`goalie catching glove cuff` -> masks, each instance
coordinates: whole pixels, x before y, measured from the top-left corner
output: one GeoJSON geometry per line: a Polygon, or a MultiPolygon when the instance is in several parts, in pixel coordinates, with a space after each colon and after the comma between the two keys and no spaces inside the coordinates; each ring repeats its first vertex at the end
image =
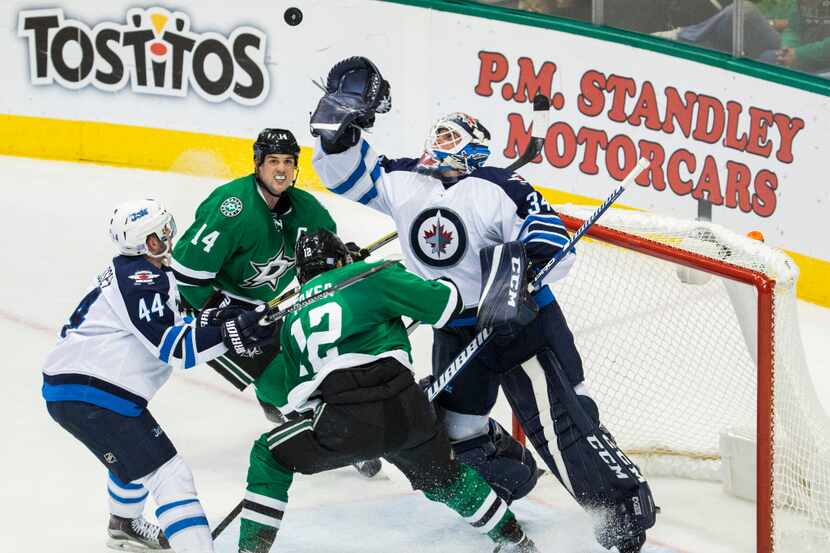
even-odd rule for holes
{"type": "Polygon", "coordinates": [[[384,80],[376,66],[368,58],[358,56],[345,59],[337,63],[330,71],[327,77],[325,87],[326,94],[321,98],[311,118],[310,127],[312,136],[320,137],[324,150],[331,154],[343,151],[357,143],[360,137],[360,129],[368,129],[373,126],[376,113],[387,113],[391,108],[390,84],[384,80]]]}
{"type": "Polygon", "coordinates": [[[239,355],[245,355],[257,347],[275,344],[279,348],[279,334],[282,324],[282,320],[266,325],[261,325],[260,321],[267,313],[267,306],[263,304],[252,310],[246,311],[229,320],[224,321],[221,326],[221,331],[224,344],[233,352],[239,355]]]}

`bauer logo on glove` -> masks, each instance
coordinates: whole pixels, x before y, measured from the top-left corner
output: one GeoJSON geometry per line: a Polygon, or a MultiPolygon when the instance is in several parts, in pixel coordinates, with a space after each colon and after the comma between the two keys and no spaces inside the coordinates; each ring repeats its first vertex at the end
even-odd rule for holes
{"type": "Polygon", "coordinates": [[[256,307],[222,323],[221,330],[224,344],[234,353],[241,356],[250,356],[251,352],[262,346],[275,344],[279,348],[279,332],[281,328],[281,320],[267,325],[261,325],[260,321],[267,313],[267,306],[263,304],[256,307]]]}

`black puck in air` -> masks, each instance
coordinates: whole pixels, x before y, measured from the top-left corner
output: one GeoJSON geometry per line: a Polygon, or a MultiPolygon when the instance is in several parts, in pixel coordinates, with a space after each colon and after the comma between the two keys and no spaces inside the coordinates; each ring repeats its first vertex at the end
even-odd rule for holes
{"type": "Polygon", "coordinates": [[[299,25],[302,21],[303,17],[303,13],[299,8],[295,7],[290,7],[285,11],[284,15],[284,19],[287,24],[291,26],[295,26],[299,25]]]}

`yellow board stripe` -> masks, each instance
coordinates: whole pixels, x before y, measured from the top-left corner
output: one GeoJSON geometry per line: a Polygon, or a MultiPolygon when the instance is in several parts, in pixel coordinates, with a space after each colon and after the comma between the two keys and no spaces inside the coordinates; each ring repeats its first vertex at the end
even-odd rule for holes
{"type": "MultiPolygon", "coordinates": [[[[78,161],[139,168],[229,179],[252,172],[252,137],[243,138],[107,123],[63,120],[13,115],[0,115],[0,154],[70,161],[78,161]]],[[[830,308],[830,287],[825,286],[830,279],[830,262],[824,260],[785,250],[797,263],[801,272],[797,291],[799,298],[830,308]]],[[[326,190],[311,164],[312,151],[311,147],[302,147],[299,161],[300,171],[298,185],[307,189],[326,190]]],[[[552,203],[567,203],[599,205],[600,200],[547,188],[540,187],[546,199],[552,203]]]]}

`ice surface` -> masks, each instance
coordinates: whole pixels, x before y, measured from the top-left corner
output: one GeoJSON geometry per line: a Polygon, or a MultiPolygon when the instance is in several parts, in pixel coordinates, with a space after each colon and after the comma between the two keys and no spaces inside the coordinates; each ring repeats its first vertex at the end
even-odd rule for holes
{"type": "MultiPolygon", "coordinates": [[[[0,228],[2,242],[4,286],[0,287],[0,334],[5,355],[3,366],[5,397],[0,406],[4,444],[0,453],[0,471],[3,475],[0,532],[0,552],[104,553],[107,500],[105,471],[84,448],[49,418],[40,395],[40,366],[65,318],[72,312],[89,282],[114,252],[105,228],[112,206],[126,199],[154,195],[163,198],[176,216],[179,229],[188,227],[197,204],[220,180],[92,165],[0,157],[0,178],[7,191],[0,228]]],[[[457,552],[490,551],[493,546],[442,505],[433,504],[412,491],[399,472],[385,464],[385,479],[365,480],[349,468],[310,477],[297,477],[275,552],[457,552]]],[[[251,392],[238,393],[205,366],[175,375],[151,403],[151,410],[194,471],[201,499],[212,525],[218,523],[243,495],[249,448],[254,439],[269,428],[251,392]]],[[[651,483],[663,512],[650,536],[646,553],[750,553],[754,547],[754,505],[722,494],[719,484],[656,478],[651,483]]],[[[603,550],[593,542],[588,519],[551,477],[545,476],[529,498],[517,502],[513,508],[544,553],[599,553],[603,550]]],[[[343,239],[365,244],[393,229],[390,219],[330,195],[320,195],[335,216],[343,239]]],[[[826,338],[830,331],[830,310],[802,303],[800,317],[808,358],[824,402],[829,401],[830,375],[814,370],[826,363],[826,338]]],[[[421,328],[414,335],[417,371],[425,375],[429,361],[430,330],[421,328]]],[[[217,542],[218,553],[234,553],[238,523],[230,526],[217,542]]],[[[501,402],[496,413],[509,425],[508,410],[501,402]]]]}

